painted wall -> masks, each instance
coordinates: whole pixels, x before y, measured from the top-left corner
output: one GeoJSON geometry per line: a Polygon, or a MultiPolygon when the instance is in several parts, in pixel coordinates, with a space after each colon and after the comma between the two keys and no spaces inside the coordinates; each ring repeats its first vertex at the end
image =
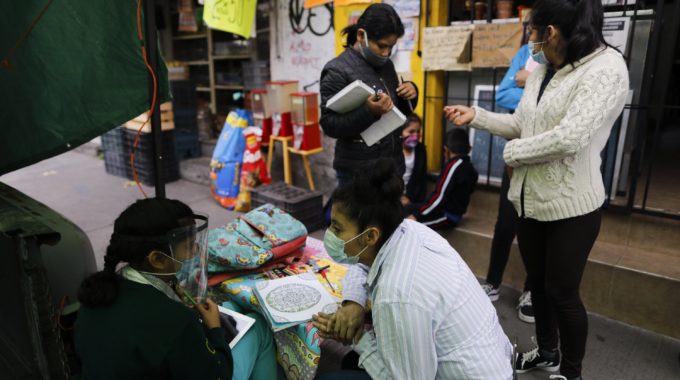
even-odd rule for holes
{"type": "MultiPolygon", "coordinates": [[[[307,91],[319,92],[318,82],[321,71],[325,64],[335,56],[335,37],[333,25],[333,10],[332,5],[316,7],[312,9],[303,9],[303,0],[272,0],[276,5],[270,21],[270,56],[271,78],[275,80],[299,80],[301,90],[307,85],[307,91]]],[[[322,135],[323,152],[310,156],[311,165],[316,188],[328,196],[336,186],[335,172],[332,168],[335,140],[322,135]]],[[[291,155],[291,159],[294,185],[304,188],[308,187],[301,159],[295,155],[291,155]]],[[[277,149],[275,157],[272,161],[272,175],[275,180],[283,180],[281,149],[277,149]]]]}

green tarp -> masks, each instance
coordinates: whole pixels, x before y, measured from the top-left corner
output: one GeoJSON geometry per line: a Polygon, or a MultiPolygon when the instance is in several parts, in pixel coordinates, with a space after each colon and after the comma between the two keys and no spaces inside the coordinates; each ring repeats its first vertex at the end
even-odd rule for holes
{"type": "MultiPolygon", "coordinates": [[[[137,116],[149,108],[149,75],[142,59],[136,17],[137,2],[133,0],[54,0],[27,38],[10,58],[11,67],[0,66],[0,175],[74,148],[137,116]]],[[[10,1],[0,1],[0,60],[4,58],[40,13],[47,1],[10,1]]],[[[160,57],[157,71],[160,102],[170,99],[165,65],[160,57]]]]}

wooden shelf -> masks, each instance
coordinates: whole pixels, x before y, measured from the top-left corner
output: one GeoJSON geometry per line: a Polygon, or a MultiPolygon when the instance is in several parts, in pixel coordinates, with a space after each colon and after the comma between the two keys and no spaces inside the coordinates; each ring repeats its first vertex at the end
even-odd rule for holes
{"type": "Polygon", "coordinates": [[[237,55],[216,55],[212,56],[213,61],[214,60],[237,60],[250,59],[252,55],[248,54],[241,54],[237,55]]]}
{"type": "Polygon", "coordinates": [[[184,64],[189,65],[209,65],[209,61],[207,60],[196,60],[194,61],[182,61],[184,64]]]}
{"type": "Polygon", "coordinates": [[[184,34],[172,36],[174,40],[186,40],[197,39],[206,38],[208,34],[204,33],[199,33],[195,34],[184,34]]]}
{"type": "Polygon", "coordinates": [[[209,92],[211,91],[210,87],[204,86],[197,86],[196,89],[196,91],[203,92],[209,92]]]}
{"type": "Polygon", "coordinates": [[[232,90],[236,91],[240,90],[244,90],[244,86],[242,85],[223,85],[217,84],[213,87],[217,90],[232,90]]]}

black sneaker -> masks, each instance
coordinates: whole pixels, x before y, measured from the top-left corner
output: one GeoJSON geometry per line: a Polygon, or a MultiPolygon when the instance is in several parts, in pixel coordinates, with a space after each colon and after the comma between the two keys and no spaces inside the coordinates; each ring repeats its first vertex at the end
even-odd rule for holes
{"type": "Polygon", "coordinates": [[[519,353],[515,365],[517,373],[524,373],[536,369],[538,369],[550,372],[555,372],[559,370],[560,364],[559,351],[550,352],[539,350],[537,346],[533,350],[523,353],[519,353]]]}
{"type": "Polygon", "coordinates": [[[517,307],[518,312],[518,316],[521,321],[528,323],[535,323],[534,312],[532,304],[531,295],[531,291],[526,291],[522,293],[519,299],[517,307]]]}

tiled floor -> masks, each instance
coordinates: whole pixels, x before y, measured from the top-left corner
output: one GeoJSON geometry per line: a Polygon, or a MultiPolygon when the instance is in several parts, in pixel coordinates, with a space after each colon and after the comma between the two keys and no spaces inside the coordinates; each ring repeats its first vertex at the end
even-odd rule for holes
{"type": "MultiPolygon", "coordinates": [[[[103,253],[111,233],[113,220],[125,207],[140,196],[139,190],[124,179],[108,175],[104,171],[103,162],[91,156],[70,152],[0,177],[0,181],[4,182],[48,205],[79,225],[89,236],[101,267],[103,253]]],[[[622,324],[596,315],[590,315],[590,329],[586,357],[584,363],[584,374],[586,379],[645,380],[649,379],[676,380],[680,378],[680,341],[622,324]]],[[[185,181],[179,181],[167,185],[167,196],[183,200],[195,210],[210,214],[210,226],[220,226],[233,219],[236,214],[220,207],[212,200],[206,187],[185,181]]],[[[530,349],[533,326],[519,321],[514,308],[519,292],[504,287],[499,301],[495,303],[501,323],[511,340],[517,339],[520,350],[530,349]]],[[[519,380],[538,379],[547,379],[549,374],[540,372],[521,375],[519,380]]],[[[324,233],[317,231],[311,235],[321,239],[324,233]]],[[[153,193],[153,189],[147,188],[149,194],[153,193]]]]}

